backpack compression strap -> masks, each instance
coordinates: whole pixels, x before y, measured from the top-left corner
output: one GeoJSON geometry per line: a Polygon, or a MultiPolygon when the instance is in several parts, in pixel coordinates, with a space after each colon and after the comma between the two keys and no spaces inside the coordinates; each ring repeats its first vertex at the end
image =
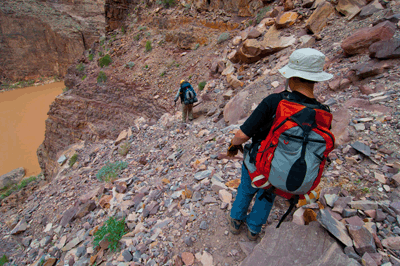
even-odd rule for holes
{"type": "Polygon", "coordinates": [[[278,224],[276,228],[279,228],[281,224],[288,215],[293,209],[298,202],[299,196],[297,195],[293,197],[289,200],[290,204],[289,208],[288,209],[284,215],[283,215],[278,224]]]}

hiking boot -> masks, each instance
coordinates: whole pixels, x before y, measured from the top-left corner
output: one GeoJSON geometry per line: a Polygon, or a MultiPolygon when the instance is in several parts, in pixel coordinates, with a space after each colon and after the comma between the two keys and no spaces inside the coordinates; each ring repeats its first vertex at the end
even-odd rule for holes
{"type": "Polygon", "coordinates": [[[260,234],[251,232],[249,228],[246,229],[248,229],[247,232],[247,236],[250,241],[256,241],[258,237],[258,235],[260,234]]]}
{"type": "Polygon", "coordinates": [[[242,221],[237,220],[230,217],[229,218],[230,228],[230,232],[235,235],[239,234],[240,230],[240,227],[242,223],[242,221]]]}

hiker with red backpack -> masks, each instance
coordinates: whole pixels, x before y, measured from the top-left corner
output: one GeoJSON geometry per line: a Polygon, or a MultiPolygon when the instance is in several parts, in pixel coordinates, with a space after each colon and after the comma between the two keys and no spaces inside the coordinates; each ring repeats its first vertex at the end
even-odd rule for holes
{"type": "Polygon", "coordinates": [[[334,137],[330,130],[332,116],[328,107],[318,102],[314,96],[314,83],[331,79],[334,76],[323,71],[325,60],[324,54],[314,49],[305,48],[294,51],[290,56],[288,64],[278,71],[287,79],[286,90],[288,86],[292,92],[286,91],[269,95],[263,100],[236,133],[228,148],[227,155],[231,157],[236,156],[239,150],[244,154],[241,181],[230,214],[230,231],[234,234],[238,234],[242,223],[247,223],[247,235],[250,240],[255,241],[262,227],[266,222],[272,207],[276,194],[285,198],[291,203],[289,209],[281,219],[277,227],[291,211],[299,199],[305,199],[309,202],[311,193],[316,198],[314,190],[319,183],[328,154],[334,147],[334,137]],[[250,213],[247,215],[248,208],[255,194],[255,202],[250,213]],[[242,145],[251,138],[253,142],[242,147],[242,145]]]}
{"type": "Polygon", "coordinates": [[[197,102],[197,96],[193,88],[190,83],[185,80],[181,80],[180,85],[180,87],[174,99],[175,104],[179,97],[180,97],[182,106],[182,122],[186,124],[186,117],[188,117],[189,121],[193,121],[193,103],[197,102]]]}

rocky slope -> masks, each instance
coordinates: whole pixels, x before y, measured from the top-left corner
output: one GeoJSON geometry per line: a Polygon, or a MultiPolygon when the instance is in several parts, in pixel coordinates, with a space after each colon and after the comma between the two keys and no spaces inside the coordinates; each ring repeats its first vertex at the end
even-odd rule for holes
{"type": "Polygon", "coordinates": [[[1,44],[0,51],[0,81],[11,81],[35,79],[39,77],[49,77],[53,76],[64,77],[67,69],[77,56],[81,55],[83,51],[89,49],[92,43],[104,33],[105,26],[104,13],[104,2],[96,0],[86,1],[39,1],[35,0],[23,1],[5,0],[0,2],[0,40],[1,44]]]}
{"type": "Polygon", "coordinates": [[[301,259],[305,265],[383,265],[399,265],[400,235],[399,223],[400,179],[398,172],[400,168],[399,118],[400,108],[398,42],[400,5],[397,1],[383,2],[302,2],[286,1],[282,3],[270,3],[271,9],[259,24],[251,25],[257,17],[246,19],[218,10],[205,11],[188,4],[169,9],[156,4],[149,7],[142,5],[126,19],[126,32],[114,31],[101,40],[69,69],[65,83],[70,89],[58,97],[50,109],[45,141],[40,150],[41,161],[47,175],[47,182],[33,184],[1,201],[0,255],[5,254],[16,265],[48,263],[55,265],[240,265],[281,261],[283,265],[294,265],[301,259]],[[226,219],[239,182],[241,156],[229,161],[224,155],[228,142],[243,120],[264,96],[284,88],[284,80],[276,71],[288,61],[289,54],[298,47],[315,47],[327,55],[326,70],[336,75],[332,81],[317,85],[316,94],[319,100],[329,105],[334,114],[334,131],[337,143],[323,177],[319,203],[300,207],[288,220],[301,225],[284,224],[285,231],[272,228],[287,207],[282,199],[277,200],[265,228],[266,235],[257,247],[246,239],[245,230],[235,237],[229,233],[226,219]],[[195,122],[186,125],[179,122],[179,114],[171,103],[179,82],[184,77],[194,85],[207,80],[207,85],[199,94],[201,102],[195,109],[195,122]],[[92,235],[109,217],[126,218],[126,234],[120,242],[120,250],[112,253],[106,240],[94,248],[92,235]],[[289,249],[269,249],[267,243],[292,242],[309,230],[321,233],[313,239],[320,244],[318,251],[312,245],[284,246],[289,249]],[[113,183],[102,182],[101,173],[110,165],[106,162],[127,162],[113,183]],[[98,60],[108,53],[113,63],[101,68],[98,60]],[[66,160],[74,155],[79,157],[71,168],[66,160]],[[100,71],[105,73],[107,82],[97,83],[100,71]],[[146,41],[151,41],[152,50],[146,48],[146,41]]]}

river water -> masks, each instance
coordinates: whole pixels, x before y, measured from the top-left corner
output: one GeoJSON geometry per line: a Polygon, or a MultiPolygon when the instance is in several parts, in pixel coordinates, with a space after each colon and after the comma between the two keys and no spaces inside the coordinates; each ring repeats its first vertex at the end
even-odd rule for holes
{"type": "Polygon", "coordinates": [[[10,91],[0,92],[0,175],[5,174],[19,167],[24,167],[26,172],[26,176],[36,175],[41,172],[36,153],[37,149],[44,139],[45,127],[45,121],[49,110],[49,106],[54,100],[56,96],[60,94],[65,86],[63,82],[58,82],[40,86],[23,88],[10,91]]]}

